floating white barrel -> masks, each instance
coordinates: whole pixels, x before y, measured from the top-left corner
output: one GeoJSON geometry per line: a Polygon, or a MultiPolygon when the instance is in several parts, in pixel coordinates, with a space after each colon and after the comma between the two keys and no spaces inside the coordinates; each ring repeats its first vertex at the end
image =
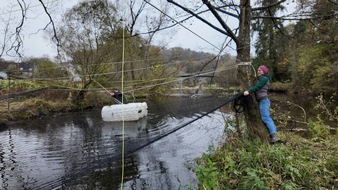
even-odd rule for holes
{"type": "Polygon", "coordinates": [[[101,115],[103,120],[106,121],[123,121],[121,120],[128,121],[135,121],[147,115],[148,111],[147,109],[148,107],[146,102],[141,102],[143,103],[136,103],[120,104],[116,104],[109,106],[105,106],[102,108],[101,115]]]}

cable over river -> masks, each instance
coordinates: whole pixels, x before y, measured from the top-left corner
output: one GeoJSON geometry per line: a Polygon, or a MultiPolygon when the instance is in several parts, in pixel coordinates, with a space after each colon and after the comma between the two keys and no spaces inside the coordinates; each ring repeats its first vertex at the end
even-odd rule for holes
{"type": "Polygon", "coordinates": [[[122,122],[103,122],[101,116],[101,109],[94,109],[81,112],[60,114],[32,120],[19,124],[0,129],[0,189],[18,190],[23,189],[120,189],[122,173],[122,143],[123,139],[125,152],[123,185],[123,189],[185,189],[197,187],[197,180],[191,169],[194,165],[194,159],[201,156],[203,152],[207,152],[210,146],[217,147],[222,140],[225,123],[225,119],[233,116],[217,111],[213,112],[191,123],[190,121],[208,112],[225,102],[228,99],[202,98],[194,99],[187,97],[171,97],[153,100],[147,100],[148,108],[148,116],[136,122],[124,122],[124,139],[122,132],[122,122]]]}

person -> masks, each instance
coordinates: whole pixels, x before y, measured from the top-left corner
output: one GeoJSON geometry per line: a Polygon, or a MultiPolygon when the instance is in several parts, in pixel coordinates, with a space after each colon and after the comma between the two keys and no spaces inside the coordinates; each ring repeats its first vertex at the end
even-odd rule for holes
{"type": "Polygon", "coordinates": [[[280,141],[280,139],[276,134],[277,130],[274,122],[270,114],[270,101],[268,97],[268,91],[270,83],[271,77],[268,73],[269,73],[269,69],[266,66],[263,65],[259,66],[257,71],[258,79],[257,83],[253,86],[248,89],[248,90],[244,91],[244,95],[247,96],[252,93],[255,93],[256,97],[257,102],[258,101],[261,118],[261,119],[265,125],[268,129],[270,136],[270,142],[273,143],[280,141]]]}
{"type": "Polygon", "coordinates": [[[121,93],[119,89],[115,88],[114,88],[112,93],[109,94],[114,98],[114,101],[119,104],[122,104],[122,102],[125,103],[127,103],[126,99],[123,94],[124,93],[121,93]]]}

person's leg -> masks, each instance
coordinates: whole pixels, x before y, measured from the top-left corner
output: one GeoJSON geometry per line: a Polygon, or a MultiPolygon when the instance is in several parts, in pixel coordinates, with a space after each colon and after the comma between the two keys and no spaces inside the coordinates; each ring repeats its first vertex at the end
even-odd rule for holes
{"type": "Polygon", "coordinates": [[[275,134],[276,132],[276,127],[273,120],[272,119],[270,113],[270,103],[269,99],[264,99],[259,101],[259,106],[261,117],[262,120],[264,124],[265,124],[269,131],[270,135],[275,134]]]}

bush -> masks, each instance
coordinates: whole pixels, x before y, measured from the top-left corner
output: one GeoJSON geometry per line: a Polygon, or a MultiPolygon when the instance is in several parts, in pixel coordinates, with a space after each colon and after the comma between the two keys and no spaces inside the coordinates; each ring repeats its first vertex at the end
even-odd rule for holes
{"type": "Polygon", "coordinates": [[[26,91],[40,89],[38,88],[43,88],[44,86],[35,82],[30,81],[18,80],[12,80],[11,79],[10,84],[8,80],[0,80],[0,89],[8,89],[9,86],[12,93],[15,92],[26,91]]]}

